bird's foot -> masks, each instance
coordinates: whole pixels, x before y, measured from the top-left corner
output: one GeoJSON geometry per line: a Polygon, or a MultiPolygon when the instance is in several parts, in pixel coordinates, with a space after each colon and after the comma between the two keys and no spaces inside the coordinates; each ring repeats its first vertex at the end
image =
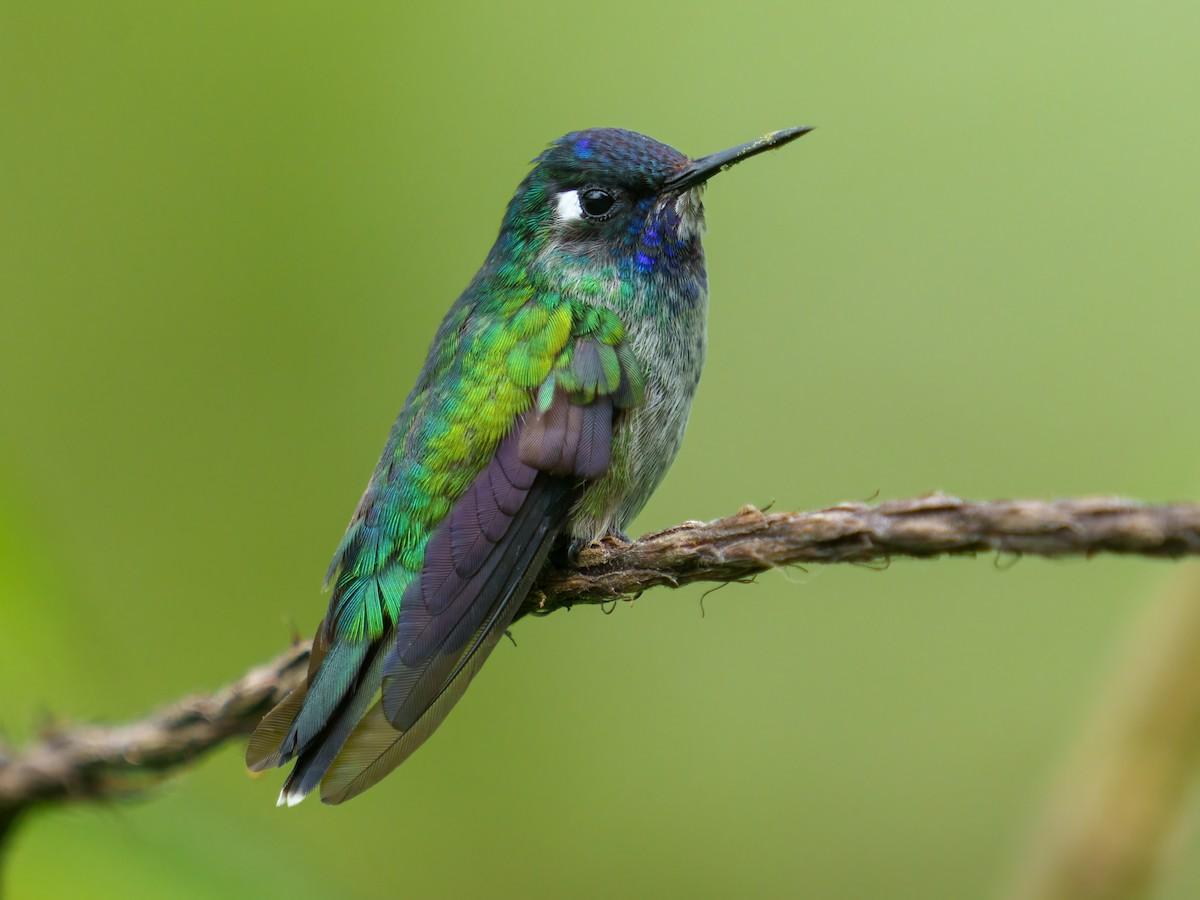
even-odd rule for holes
{"type": "Polygon", "coordinates": [[[567,567],[575,568],[579,567],[581,555],[585,549],[594,546],[598,548],[615,549],[623,547],[632,543],[632,539],[623,531],[616,529],[611,529],[598,539],[591,541],[580,538],[573,538],[567,543],[565,554],[567,567]]]}
{"type": "Polygon", "coordinates": [[[579,563],[579,559],[582,552],[591,542],[575,537],[570,539],[567,545],[565,553],[565,561],[568,568],[577,568],[579,563]]]}

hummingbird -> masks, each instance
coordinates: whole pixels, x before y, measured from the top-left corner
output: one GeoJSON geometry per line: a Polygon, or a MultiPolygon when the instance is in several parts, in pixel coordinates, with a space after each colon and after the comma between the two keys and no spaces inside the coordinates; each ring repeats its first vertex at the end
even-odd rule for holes
{"type": "Polygon", "coordinates": [[[610,127],[572,132],[551,143],[535,160],[506,208],[497,238],[479,271],[442,321],[418,379],[397,420],[329,568],[330,603],[313,641],[306,680],[264,717],[249,741],[245,761],[252,772],[293,763],[278,804],[292,807],[319,786],[323,802],[338,804],[373,786],[413,753],[444,720],[514,619],[556,546],[572,558],[586,544],[609,535],[620,537],[660,482],[680,447],[705,358],[707,297],[702,192],[709,178],[743,160],[794,141],[812,129],[794,126],[697,160],[642,134],[610,127]]]}

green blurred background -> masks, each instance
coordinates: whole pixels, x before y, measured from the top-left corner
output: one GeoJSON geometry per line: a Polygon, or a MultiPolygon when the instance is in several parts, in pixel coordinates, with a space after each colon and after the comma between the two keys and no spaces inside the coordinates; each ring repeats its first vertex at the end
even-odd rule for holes
{"type": "MultiPolygon", "coordinates": [[[[1194,1],[768,4],[447,4],[1,1],[0,14],[0,722],[19,742],[45,713],[112,721],[232,677],[320,619],[320,578],[442,314],[484,257],[509,194],[545,141],[574,128],[620,124],[699,155],[792,123],[819,125],[813,137],[719,179],[709,191],[710,359],[686,444],[672,473],[636,525],[640,531],[731,512],[745,501],[793,509],[942,489],[976,498],[1113,492],[1159,501],[1200,495],[1195,404],[1200,282],[1200,8],[1194,1]]],[[[986,897],[1005,881],[1045,791],[1129,629],[1172,567],[1114,558],[998,567],[983,559],[781,573],[701,599],[702,589],[655,592],[607,617],[593,607],[522,623],[430,745],[373,792],[342,808],[274,809],[278,777],[249,781],[234,745],[140,803],[39,814],[17,833],[4,872],[10,897],[791,896],[911,900],[986,897]]],[[[1189,834],[1160,896],[1192,898],[1200,878],[1200,835],[1189,834]]]]}

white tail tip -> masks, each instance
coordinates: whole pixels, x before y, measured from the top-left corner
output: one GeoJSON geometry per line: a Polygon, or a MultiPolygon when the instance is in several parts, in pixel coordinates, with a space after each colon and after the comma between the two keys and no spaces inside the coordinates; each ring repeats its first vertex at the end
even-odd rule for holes
{"type": "Polygon", "coordinates": [[[289,808],[294,807],[301,803],[305,798],[306,794],[294,791],[290,792],[285,788],[281,791],[277,801],[277,807],[285,807],[289,808]]]}

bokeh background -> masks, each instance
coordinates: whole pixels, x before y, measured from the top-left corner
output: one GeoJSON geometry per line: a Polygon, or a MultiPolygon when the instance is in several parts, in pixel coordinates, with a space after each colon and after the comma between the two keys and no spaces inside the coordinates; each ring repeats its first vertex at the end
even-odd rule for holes
{"type": "MultiPolygon", "coordinates": [[[[2,1],[0,27],[0,719],[11,741],[27,737],[46,714],[112,721],[233,677],[321,617],[320,578],[442,314],[482,260],[509,194],[545,141],[574,128],[613,124],[644,131],[697,155],[797,122],[819,126],[810,138],[722,177],[708,191],[711,304],[709,364],[681,458],[634,530],[726,514],[745,502],[800,508],[943,489],[975,498],[1112,492],[1159,501],[1200,495],[1195,406],[1200,282],[1200,7],[1192,1],[971,2],[476,4],[2,1]]],[[[233,745],[139,804],[58,810],[27,821],[7,853],[9,897],[788,896],[930,900],[990,896],[1007,878],[1048,787],[1132,625],[1172,572],[1169,564],[1117,559],[999,566],[983,559],[779,572],[717,593],[656,591],[608,616],[591,607],[521,624],[429,746],[379,787],[345,807],[275,810],[278,777],[249,780],[233,745]]],[[[1193,898],[1200,879],[1200,833],[1189,831],[1158,897],[1193,898]]]]}

